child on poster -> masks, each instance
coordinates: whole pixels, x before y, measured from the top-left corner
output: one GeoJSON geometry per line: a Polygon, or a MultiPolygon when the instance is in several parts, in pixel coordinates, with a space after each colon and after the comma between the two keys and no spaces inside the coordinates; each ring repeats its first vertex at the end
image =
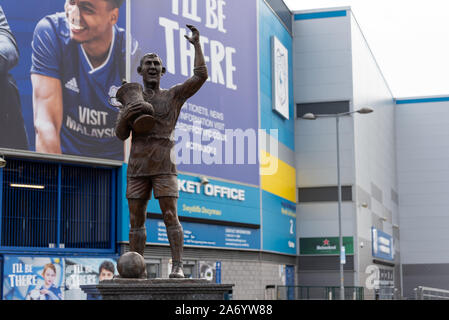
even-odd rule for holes
{"type": "Polygon", "coordinates": [[[61,289],[55,286],[55,281],[57,274],[55,266],[51,263],[47,263],[44,267],[42,274],[44,280],[44,284],[38,289],[37,288],[31,291],[27,296],[26,300],[62,300],[62,294],[61,289]]]}

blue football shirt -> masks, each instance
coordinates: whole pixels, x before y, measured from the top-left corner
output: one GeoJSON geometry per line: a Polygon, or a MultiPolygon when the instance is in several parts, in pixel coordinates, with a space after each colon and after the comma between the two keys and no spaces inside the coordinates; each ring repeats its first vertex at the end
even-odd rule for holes
{"type": "Polygon", "coordinates": [[[126,52],[125,31],[117,26],[113,26],[113,39],[107,59],[100,67],[93,68],[82,46],[70,38],[70,29],[64,12],[47,16],[38,23],[34,32],[32,44],[32,62],[31,73],[39,74],[59,79],[61,83],[63,92],[63,118],[60,136],[62,153],[72,155],[111,159],[116,160],[124,160],[124,149],[123,142],[116,137],[114,128],[119,109],[109,104],[109,97],[114,95],[125,77],[125,62],[126,52]]]}

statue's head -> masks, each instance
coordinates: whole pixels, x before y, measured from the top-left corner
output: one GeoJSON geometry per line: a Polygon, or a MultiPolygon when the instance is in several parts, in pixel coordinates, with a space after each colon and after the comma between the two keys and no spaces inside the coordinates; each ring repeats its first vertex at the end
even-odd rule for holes
{"type": "Polygon", "coordinates": [[[153,53],[147,53],[141,58],[140,63],[136,71],[143,77],[143,81],[146,83],[156,82],[159,83],[161,76],[165,74],[166,69],[163,65],[161,58],[157,54],[153,53]]]}

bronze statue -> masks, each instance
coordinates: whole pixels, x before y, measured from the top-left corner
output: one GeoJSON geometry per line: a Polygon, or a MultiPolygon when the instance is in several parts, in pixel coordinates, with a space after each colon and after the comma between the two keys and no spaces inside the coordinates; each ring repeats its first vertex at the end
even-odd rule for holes
{"type": "Polygon", "coordinates": [[[171,161],[170,154],[174,144],[173,134],[180,111],[185,101],[196,93],[208,78],[208,73],[201,47],[199,31],[193,25],[186,25],[192,32],[191,36],[184,36],[195,47],[194,70],[194,75],[183,83],[174,86],[168,90],[160,88],[160,80],[166,70],[157,54],[151,53],[144,55],[137,70],[142,77],[144,86],[143,96],[145,103],[130,103],[119,111],[116,126],[116,136],[122,140],[126,140],[132,131],[132,140],[127,172],[127,187],[126,196],[129,204],[131,228],[129,234],[130,251],[137,252],[143,256],[146,239],[146,232],[145,225],[147,205],[153,189],[155,198],[159,201],[170,245],[173,263],[170,278],[184,278],[182,259],[184,238],[183,229],[177,216],[177,206],[178,190],[176,165],[171,161]],[[144,126],[132,127],[144,114],[153,118],[144,126]]]}

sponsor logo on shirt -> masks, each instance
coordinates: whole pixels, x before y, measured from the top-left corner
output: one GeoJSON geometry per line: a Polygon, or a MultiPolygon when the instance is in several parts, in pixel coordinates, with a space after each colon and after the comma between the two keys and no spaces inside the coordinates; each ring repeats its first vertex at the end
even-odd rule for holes
{"type": "Polygon", "coordinates": [[[75,77],[72,78],[72,79],[68,81],[65,85],[66,88],[75,92],[78,93],[80,92],[78,87],[77,82],[75,77]]]}

